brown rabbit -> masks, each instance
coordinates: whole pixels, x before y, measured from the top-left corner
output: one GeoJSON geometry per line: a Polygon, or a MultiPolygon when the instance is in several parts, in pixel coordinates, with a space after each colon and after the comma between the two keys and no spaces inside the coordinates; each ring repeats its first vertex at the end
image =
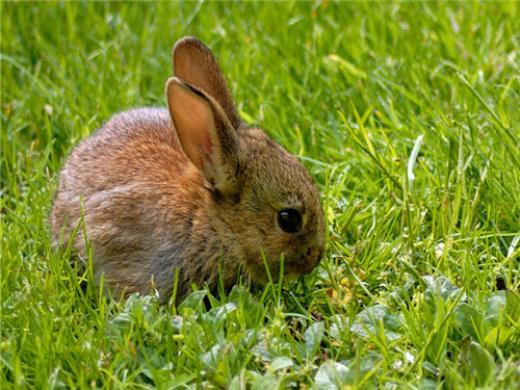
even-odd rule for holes
{"type": "MultiPolygon", "coordinates": [[[[221,274],[225,288],[232,286],[240,269],[255,282],[266,282],[265,260],[274,279],[278,276],[281,254],[288,277],[310,272],[318,263],[324,250],[324,221],[318,193],[308,173],[300,162],[259,129],[249,128],[239,118],[223,76],[211,52],[203,43],[192,37],[185,37],[177,42],[173,50],[174,76],[167,81],[166,91],[169,110],[158,108],[143,108],[117,114],[97,132],[76,147],[63,168],[51,218],[53,237],[56,244],[65,242],[82,220],[93,252],[93,265],[97,280],[101,278],[118,293],[148,293],[156,290],[163,300],[171,295],[177,268],[179,273],[177,298],[181,299],[190,291],[192,282],[200,286],[206,283],[214,290],[221,274]]],[[[77,234],[73,244],[80,258],[86,256],[86,244],[82,234],[77,234]]]]}

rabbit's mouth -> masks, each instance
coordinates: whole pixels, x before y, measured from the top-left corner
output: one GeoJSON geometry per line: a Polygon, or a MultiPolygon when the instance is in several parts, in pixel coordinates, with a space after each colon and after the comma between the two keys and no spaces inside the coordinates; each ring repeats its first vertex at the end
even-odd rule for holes
{"type": "Polygon", "coordinates": [[[292,261],[287,261],[286,265],[287,269],[286,273],[289,278],[294,277],[300,276],[308,273],[312,271],[319,263],[321,259],[323,254],[323,250],[317,246],[312,248],[308,248],[303,254],[296,258],[292,261]]]}
{"type": "Polygon", "coordinates": [[[284,275],[284,279],[291,280],[303,275],[311,272],[319,263],[323,255],[324,249],[319,246],[305,248],[305,249],[299,253],[288,256],[283,253],[277,256],[267,257],[269,268],[269,277],[265,267],[265,262],[261,258],[256,262],[244,262],[244,270],[256,281],[263,284],[269,281],[269,279],[278,280],[280,271],[280,267],[283,261],[284,275]],[[270,262],[268,259],[272,259],[270,262]]]}

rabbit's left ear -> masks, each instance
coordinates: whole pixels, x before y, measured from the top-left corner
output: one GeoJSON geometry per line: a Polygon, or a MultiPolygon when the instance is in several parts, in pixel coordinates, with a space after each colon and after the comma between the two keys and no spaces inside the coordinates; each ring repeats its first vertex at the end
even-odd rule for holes
{"type": "Polygon", "coordinates": [[[183,150],[192,163],[201,171],[208,182],[223,195],[231,195],[236,194],[237,190],[238,153],[239,143],[236,131],[217,102],[205,93],[175,77],[168,79],[166,89],[169,111],[183,150]]]}
{"type": "Polygon", "coordinates": [[[241,120],[237,112],[231,94],[228,88],[223,74],[215,58],[209,48],[196,38],[188,36],[177,41],[174,47],[173,52],[174,75],[189,84],[211,96],[220,106],[223,110],[229,121],[235,129],[240,128],[241,120]]]}

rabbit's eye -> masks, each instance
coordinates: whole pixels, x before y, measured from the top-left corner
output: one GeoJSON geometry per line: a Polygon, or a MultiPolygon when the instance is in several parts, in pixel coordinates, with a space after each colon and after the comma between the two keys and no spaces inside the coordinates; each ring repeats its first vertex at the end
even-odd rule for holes
{"type": "Polygon", "coordinates": [[[297,233],[300,231],[302,224],[302,219],[301,215],[298,210],[292,209],[285,209],[278,212],[277,220],[279,225],[282,230],[288,233],[297,233]]]}

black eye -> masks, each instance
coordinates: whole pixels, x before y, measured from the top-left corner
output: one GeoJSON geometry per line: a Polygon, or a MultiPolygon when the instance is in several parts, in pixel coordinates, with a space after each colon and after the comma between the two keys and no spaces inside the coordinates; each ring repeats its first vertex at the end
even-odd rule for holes
{"type": "Polygon", "coordinates": [[[302,220],[301,214],[297,210],[291,209],[286,209],[278,212],[277,221],[281,229],[288,233],[297,233],[301,230],[302,220]]]}

